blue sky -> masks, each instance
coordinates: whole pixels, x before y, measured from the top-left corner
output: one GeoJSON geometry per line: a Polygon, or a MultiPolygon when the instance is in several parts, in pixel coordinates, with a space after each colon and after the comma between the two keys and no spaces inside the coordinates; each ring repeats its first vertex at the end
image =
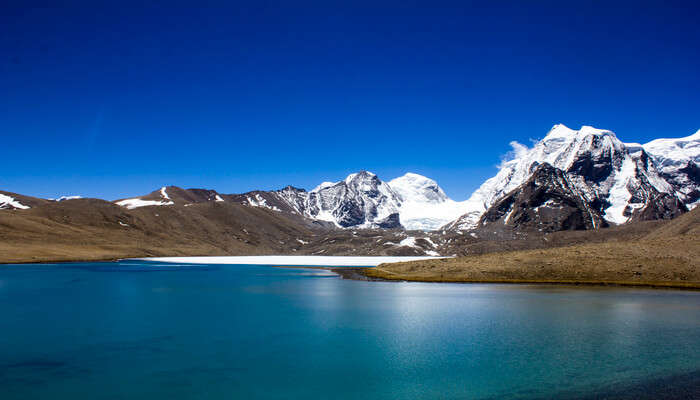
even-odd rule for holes
{"type": "Polygon", "coordinates": [[[0,189],[43,197],[74,194],[111,199],[147,193],[163,185],[212,188],[226,194],[291,185],[310,189],[322,181],[340,179],[349,173],[366,168],[387,180],[409,171],[435,178],[450,196],[461,201],[492,174],[512,139],[524,143],[543,136],[555,122],[576,128],[584,124],[614,130],[623,141],[645,142],[654,138],[687,136],[700,128],[700,12],[696,2],[497,2],[266,2],[209,2],[111,3],[70,1],[26,8],[27,1],[5,6],[0,16],[0,189]]]}

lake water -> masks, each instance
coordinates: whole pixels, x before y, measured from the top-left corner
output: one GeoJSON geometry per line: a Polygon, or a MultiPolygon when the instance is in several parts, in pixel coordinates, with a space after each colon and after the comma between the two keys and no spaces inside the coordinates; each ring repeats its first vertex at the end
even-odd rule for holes
{"type": "Polygon", "coordinates": [[[408,283],[346,281],[324,271],[274,268],[262,266],[183,265],[129,261],[116,263],[91,263],[0,266],[0,399],[24,399],[459,399],[622,398],[697,397],[700,384],[700,292],[688,291],[501,285],[408,283]]]}

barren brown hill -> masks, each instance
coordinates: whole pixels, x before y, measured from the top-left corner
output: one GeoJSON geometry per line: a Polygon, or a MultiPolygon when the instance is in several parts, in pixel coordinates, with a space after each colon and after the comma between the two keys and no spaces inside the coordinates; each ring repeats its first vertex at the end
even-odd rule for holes
{"type": "Polygon", "coordinates": [[[193,255],[268,254],[288,251],[288,241],[308,240],[313,236],[312,227],[308,222],[260,208],[242,206],[237,204],[212,202],[187,206],[145,207],[129,210],[106,201],[95,199],[78,199],[59,202],[48,202],[26,210],[6,210],[0,213],[0,263],[23,262],[97,260],[129,257],[193,255]]]}
{"type": "Polygon", "coordinates": [[[0,263],[106,260],[120,258],[159,256],[234,255],[308,254],[331,255],[422,255],[424,250],[433,250],[433,246],[423,239],[417,239],[418,247],[396,246],[407,234],[399,230],[357,230],[329,229],[328,224],[316,222],[293,214],[228,202],[209,201],[196,203],[141,207],[130,210],[110,202],[97,199],[75,199],[58,202],[48,201],[35,203],[33,208],[26,210],[1,210],[0,215],[0,263]]]}
{"type": "MultiPolygon", "coordinates": [[[[624,240],[624,235],[604,241],[541,249],[493,252],[449,259],[383,264],[365,272],[370,277],[394,280],[456,282],[560,283],[616,284],[683,287],[700,288],[700,208],[672,220],[660,223],[641,225],[655,228],[643,235],[635,234],[628,228],[620,231],[632,235],[624,240]]],[[[601,232],[587,231],[583,235],[593,237],[601,232]]]]}

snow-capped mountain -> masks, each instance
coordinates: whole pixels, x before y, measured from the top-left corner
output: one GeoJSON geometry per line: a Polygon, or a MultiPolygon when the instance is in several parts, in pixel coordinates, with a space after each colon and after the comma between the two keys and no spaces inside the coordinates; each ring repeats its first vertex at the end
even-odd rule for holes
{"type": "Polygon", "coordinates": [[[412,173],[408,173],[388,182],[389,185],[398,196],[401,202],[398,210],[401,223],[408,230],[435,230],[465,213],[468,209],[467,202],[458,202],[450,199],[435,181],[424,176],[412,173]]]}
{"type": "Polygon", "coordinates": [[[333,184],[324,184],[309,192],[307,207],[307,213],[313,218],[325,221],[333,222],[342,227],[381,227],[392,228],[400,226],[398,215],[400,203],[400,199],[393,189],[371,172],[363,171],[351,174],[344,180],[333,184]]]}
{"type": "Polygon", "coordinates": [[[373,173],[366,171],[350,174],[345,180],[334,182],[323,182],[309,192],[290,186],[281,190],[269,192],[258,191],[233,196],[241,203],[253,206],[264,207],[277,211],[290,211],[312,219],[329,222],[339,227],[374,228],[396,228],[403,227],[410,230],[435,230],[466,212],[465,202],[457,202],[449,198],[435,181],[417,174],[410,173],[387,182],[382,181],[373,173]]]}
{"type": "Polygon", "coordinates": [[[662,176],[672,185],[681,200],[682,200],[690,210],[700,204],[700,129],[694,134],[680,139],[657,139],[641,146],[646,152],[652,156],[662,176]]]}
{"type": "Polygon", "coordinates": [[[456,231],[464,231],[496,222],[517,228],[550,230],[594,228],[637,220],[670,218],[700,203],[700,131],[688,137],[679,139],[659,139],[646,144],[623,143],[610,131],[584,126],[577,131],[562,125],[555,125],[544,138],[529,148],[514,141],[512,158],[502,163],[497,174],[483,183],[468,200],[460,202],[450,199],[434,180],[412,173],[384,182],[371,172],[361,171],[336,182],[323,182],[310,191],[289,186],[276,191],[255,191],[242,194],[224,195],[211,190],[164,187],[145,196],[116,201],[128,209],[147,206],[189,205],[204,202],[233,202],[303,216],[321,224],[345,228],[403,228],[411,230],[435,230],[441,228],[456,231]],[[551,174],[547,180],[543,174],[551,174]]]}
{"type": "Polygon", "coordinates": [[[451,230],[467,230],[476,227],[481,216],[500,199],[526,182],[538,166],[546,163],[563,172],[586,204],[599,212],[606,222],[621,224],[633,219],[635,215],[647,215],[653,208],[655,213],[672,214],[676,211],[664,209],[675,207],[665,198],[674,194],[674,189],[659,173],[645,151],[637,146],[628,146],[619,140],[613,132],[584,126],[579,130],[572,130],[561,124],[554,126],[546,136],[530,149],[513,141],[514,156],[511,160],[504,162],[496,176],[486,181],[468,200],[469,212],[447,226],[451,230]]]}
{"type": "Polygon", "coordinates": [[[379,179],[375,174],[366,171],[351,174],[342,181],[334,182],[325,182],[308,192],[304,190],[289,186],[279,191],[265,192],[257,191],[235,196],[236,200],[244,204],[260,207],[264,207],[277,211],[290,211],[312,219],[329,222],[339,227],[376,228],[396,228],[401,227],[398,214],[401,200],[388,184],[379,179]]]}

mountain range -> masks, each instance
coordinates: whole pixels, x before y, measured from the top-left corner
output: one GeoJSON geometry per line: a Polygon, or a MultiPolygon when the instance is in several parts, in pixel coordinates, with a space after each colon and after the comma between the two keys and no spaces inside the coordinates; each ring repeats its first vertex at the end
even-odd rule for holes
{"type": "MultiPolygon", "coordinates": [[[[700,202],[700,131],[680,139],[657,139],[645,144],[624,143],[611,131],[585,126],[576,131],[563,125],[556,125],[530,148],[514,142],[511,156],[502,162],[497,175],[485,181],[466,201],[451,200],[434,180],[411,172],[386,182],[367,170],[354,173],[337,182],[324,182],[309,191],[291,186],[279,190],[250,192],[241,194],[225,194],[209,189],[184,189],[173,186],[165,186],[146,195],[109,202],[78,198],[74,196],[57,199],[43,199],[0,191],[0,210],[11,210],[18,215],[37,215],[42,210],[77,210],[77,207],[117,207],[109,212],[140,216],[166,214],[181,219],[214,218],[202,210],[217,210],[216,205],[235,205],[236,214],[248,208],[266,210],[265,223],[310,231],[336,232],[330,236],[347,237],[347,231],[365,230],[383,233],[395,231],[424,231],[411,236],[399,232],[397,247],[407,247],[420,254],[445,253],[447,237],[515,237],[520,234],[597,229],[640,221],[672,218],[696,207],[700,202]],[[178,210],[174,213],[164,211],[171,208],[178,210]],[[195,208],[200,213],[194,218],[195,208]]],[[[231,229],[220,221],[212,221],[223,234],[231,229]]],[[[126,217],[118,227],[141,225],[126,217]]],[[[279,251],[290,250],[289,246],[271,246],[279,251]]],[[[305,243],[310,235],[301,235],[298,239],[305,243]]]]}

